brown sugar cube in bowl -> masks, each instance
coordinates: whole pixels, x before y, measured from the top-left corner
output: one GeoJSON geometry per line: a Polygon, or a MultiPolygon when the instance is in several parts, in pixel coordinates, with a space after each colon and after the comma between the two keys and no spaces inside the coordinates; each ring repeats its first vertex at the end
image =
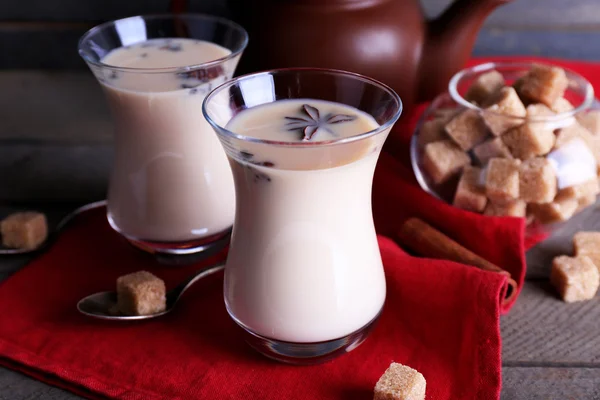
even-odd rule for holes
{"type": "Polygon", "coordinates": [[[564,113],[572,111],[574,107],[568,100],[563,97],[559,97],[554,103],[551,108],[553,112],[560,113],[564,113]]]}
{"type": "Polygon", "coordinates": [[[2,236],[2,242],[5,247],[32,250],[40,246],[46,239],[48,235],[48,231],[46,218],[43,213],[31,212],[19,212],[10,215],[0,222],[0,232],[2,236]]]}
{"type": "Polygon", "coordinates": [[[531,203],[530,208],[535,217],[540,223],[547,224],[558,222],[565,221],[572,217],[578,209],[579,204],[577,199],[562,199],[556,198],[553,202],[541,204],[531,203]]]}
{"type": "Polygon", "coordinates": [[[506,203],[514,201],[519,198],[519,160],[499,158],[491,158],[485,172],[485,188],[487,196],[491,201],[498,203],[506,203]]]}
{"type": "Polygon", "coordinates": [[[554,148],[558,148],[562,147],[572,140],[577,138],[582,139],[590,148],[590,144],[593,139],[591,133],[587,129],[577,122],[562,128],[556,133],[556,138],[554,148]]]}
{"type": "Polygon", "coordinates": [[[526,202],[541,203],[547,203],[552,202],[556,195],[557,191],[557,179],[554,169],[551,164],[547,159],[541,157],[537,157],[525,161],[520,165],[519,180],[520,178],[519,194],[520,198],[526,202]]]}
{"type": "Polygon", "coordinates": [[[580,199],[589,196],[594,196],[600,193],[600,185],[597,179],[592,179],[585,182],[561,189],[557,195],[557,199],[580,199]]]}
{"type": "Polygon", "coordinates": [[[159,313],[165,311],[166,307],[166,290],[164,281],[147,271],[139,271],[137,272],[122,276],[117,279],[117,302],[118,308],[124,315],[147,315],[159,313]]]}
{"type": "Polygon", "coordinates": [[[600,274],[597,268],[591,260],[586,255],[575,257],[561,256],[554,258],[551,271],[550,281],[565,302],[572,302],[590,300],[595,296],[600,285],[600,274]]]}
{"type": "Polygon", "coordinates": [[[501,138],[497,137],[488,140],[478,145],[473,149],[473,153],[475,157],[481,165],[486,165],[491,158],[513,158],[508,147],[504,143],[501,138]]]}
{"type": "Polygon", "coordinates": [[[426,381],[423,375],[416,370],[398,363],[392,363],[376,383],[374,391],[374,400],[425,400],[426,381]]]}
{"type": "Polygon", "coordinates": [[[492,104],[483,110],[482,116],[486,124],[494,136],[500,136],[511,129],[522,124],[527,114],[525,107],[519,98],[513,87],[503,87],[496,96],[492,104]]]}
{"type": "Polygon", "coordinates": [[[585,113],[580,114],[576,117],[580,124],[584,127],[591,133],[594,135],[600,135],[600,110],[592,110],[585,113]]]}
{"type": "Polygon", "coordinates": [[[515,201],[507,203],[496,204],[489,201],[483,213],[484,215],[493,216],[526,217],[527,204],[521,200],[515,200],[515,201]]]}
{"type": "Polygon", "coordinates": [[[423,160],[423,166],[425,170],[431,177],[435,184],[440,184],[461,171],[463,167],[470,164],[470,160],[469,156],[450,140],[444,140],[427,144],[424,149],[423,160]]]}
{"type": "Polygon", "coordinates": [[[553,130],[546,127],[542,124],[536,123],[528,123],[510,130],[502,138],[514,157],[519,159],[524,160],[537,156],[541,156],[547,154],[553,148],[555,141],[555,136],[553,130]]]}
{"type": "Polygon", "coordinates": [[[486,206],[487,200],[485,192],[485,188],[480,185],[480,181],[481,169],[476,167],[467,166],[464,169],[458,184],[454,198],[453,205],[459,208],[471,211],[482,212],[486,206]]]}
{"type": "Polygon", "coordinates": [[[467,151],[483,141],[487,135],[487,128],[477,110],[467,109],[462,111],[446,124],[445,129],[448,134],[462,150],[467,151]]]}
{"type": "Polygon", "coordinates": [[[435,118],[437,119],[428,120],[424,122],[421,126],[419,130],[417,139],[418,141],[419,147],[424,147],[426,144],[447,139],[449,138],[445,131],[445,121],[441,118],[435,118]]]}
{"type": "Polygon", "coordinates": [[[500,72],[493,70],[480,75],[476,78],[469,88],[465,96],[466,99],[471,102],[475,102],[478,104],[483,104],[491,97],[505,86],[505,81],[503,76],[500,72]]]}
{"type": "Polygon", "coordinates": [[[519,93],[523,98],[546,105],[551,108],[557,100],[563,96],[568,86],[568,80],[565,71],[561,68],[547,65],[535,64],[524,78],[522,83],[519,88],[519,93]]]}

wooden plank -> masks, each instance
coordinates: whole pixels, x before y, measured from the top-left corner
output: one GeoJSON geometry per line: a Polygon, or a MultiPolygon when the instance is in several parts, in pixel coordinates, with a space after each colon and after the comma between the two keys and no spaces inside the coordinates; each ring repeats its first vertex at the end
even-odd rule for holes
{"type": "Polygon", "coordinates": [[[81,72],[67,71],[0,71],[0,84],[3,94],[0,98],[0,140],[17,139],[24,141],[32,140],[74,144],[99,144],[111,142],[113,130],[109,111],[100,86],[87,68],[81,72]]]}
{"type": "Polygon", "coordinates": [[[509,314],[501,318],[501,331],[503,342],[503,363],[510,366],[542,366],[546,365],[566,367],[571,366],[600,367],[600,295],[591,301],[568,304],[561,301],[556,295],[554,290],[548,282],[526,282],[517,302],[509,314]]]}
{"type": "Polygon", "coordinates": [[[474,48],[474,55],[480,56],[493,55],[500,56],[527,55],[569,59],[590,60],[600,60],[600,42],[598,38],[600,34],[600,29],[594,29],[578,31],[546,30],[547,29],[515,30],[508,28],[486,28],[480,32],[474,48]]]}
{"type": "Polygon", "coordinates": [[[510,367],[503,369],[503,388],[501,396],[501,400],[569,400],[600,399],[600,369],[590,368],[575,369],[571,368],[530,368],[510,367]]]}
{"type": "Polygon", "coordinates": [[[47,385],[16,372],[8,370],[4,368],[0,368],[0,400],[74,400],[82,398],[61,389],[47,385]]]}
{"type": "MultiPolygon", "coordinates": [[[[166,13],[170,11],[171,0],[156,0],[134,1],[110,0],[27,0],[23,1],[6,1],[0,2],[0,15],[2,19],[14,21],[48,20],[59,21],[103,21],[144,14],[166,13]]],[[[189,11],[223,15],[226,13],[225,1],[219,0],[188,0],[189,11]]]]}
{"type": "MultiPolygon", "coordinates": [[[[571,28],[585,26],[598,26],[598,16],[600,12],[600,3],[596,0],[579,0],[575,1],[553,0],[513,0],[512,2],[497,8],[487,19],[486,26],[503,27],[552,27],[571,28]]],[[[421,0],[425,13],[430,16],[436,16],[453,0],[421,0]]]]}

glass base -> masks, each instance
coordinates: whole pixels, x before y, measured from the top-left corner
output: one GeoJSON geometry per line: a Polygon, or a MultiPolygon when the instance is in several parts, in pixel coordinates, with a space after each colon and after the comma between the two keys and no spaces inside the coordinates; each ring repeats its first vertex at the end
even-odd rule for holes
{"type": "Polygon", "coordinates": [[[272,359],[289,364],[302,365],[309,365],[323,363],[343,354],[351,351],[359,346],[367,337],[375,325],[381,313],[381,309],[378,314],[368,323],[364,326],[356,331],[344,337],[328,341],[308,343],[299,343],[287,342],[269,338],[260,335],[252,331],[240,323],[232,317],[244,332],[246,342],[253,348],[265,356],[272,359]]]}
{"type": "Polygon", "coordinates": [[[135,238],[126,234],[118,229],[109,216],[108,220],[111,227],[131,244],[135,247],[145,252],[156,255],[189,255],[201,253],[215,253],[226,247],[229,243],[232,229],[231,227],[219,233],[206,237],[186,241],[176,242],[168,242],[152,241],[135,238]]]}

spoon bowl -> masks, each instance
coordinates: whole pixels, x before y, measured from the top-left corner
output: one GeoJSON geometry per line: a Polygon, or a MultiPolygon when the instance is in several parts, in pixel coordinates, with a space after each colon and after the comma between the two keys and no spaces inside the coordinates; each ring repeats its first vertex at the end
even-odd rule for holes
{"type": "Polygon", "coordinates": [[[113,291],[108,291],[95,293],[81,299],[77,305],[78,311],[87,316],[99,319],[109,320],[129,321],[151,319],[156,318],[167,314],[173,310],[183,293],[199,280],[220,271],[224,270],[224,264],[222,263],[202,268],[186,279],[174,288],[166,293],[166,308],[163,312],[145,315],[121,315],[114,312],[117,302],[117,293],[113,291]]]}

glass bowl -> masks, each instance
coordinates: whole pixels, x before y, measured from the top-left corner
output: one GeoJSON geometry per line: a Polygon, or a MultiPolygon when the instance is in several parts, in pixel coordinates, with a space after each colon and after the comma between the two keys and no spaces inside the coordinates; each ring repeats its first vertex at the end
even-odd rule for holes
{"type": "MultiPolygon", "coordinates": [[[[497,70],[502,76],[507,86],[518,85],[520,79],[535,65],[541,63],[515,62],[483,64],[464,69],[456,74],[449,83],[448,91],[436,97],[418,121],[410,146],[411,162],[416,178],[422,189],[441,200],[453,205],[455,194],[461,174],[459,170],[448,179],[440,183],[435,183],[433,178],[424,165],[424,147],[433,140],[451,139],[445,128],[445,124],[461,112],[469,109],[474,110],[481,116],[490,114],[515,121],[515,125],[532,124],[543,124],[553,132],[555,140],[562,135],[563,139],[567,136],[566,132],[582,125],[585,116],[589,116],[600,111],[600,104],[595,100],[593,86],[581,75],[565,69],[568,85],[563,96],[571,105],[556,105],[556,112],[551,115],[540,116],[531,114],[525,117],[505,115],[480,107],[477,103],[467,100],[469,88],[481,75],[497,70]],[[428,121],[440,121],[444,137],[432,139],[429,128],[436,125],[428,121]]],[[[575,214],[593,203],[588,195],[587,202],[581,201],[574,213],[566,218],[544,219],[538,209],[553,207],[549,203],[542,206],[528,203],[520,208],[519,215],[503,214],[508,216],[527,217],[527,236],[553,232],[554,228],[575,214]]],[[[590,151],[584,155],[592,155],[595,159],[596,163],[600,162],[600,130],[586,134],[585,145],[590,151]]],[[[485,193],[487,164],[482,164],[476,156],[474,150],[466,151],[471,165],[481,168],[478,184],[485,193]]],[[[483,213],[487,215],[503,216],[488,210],[492,201],[488,199],[483,213]]],[[[495,138],[488,129],[486,140],[495,138]]],[[[552,164],[555,173],[559,173],[556,164],[552,164]]],[[[589,172],[592,165],[588,164],[585,169],[589,172]]],[[[558,148],[553,146],[550,155],[558,148]]],[[[548,159],[555,159],[557,152],[548,159]]],[[[555,196],[552,204],[558,202],[555,196]]],[[[562,206],[556,206],[559,213],[562,206]]],[[[548,153],[540,156],[548,158],[548,153]]],[[[564,185],[566,181],[557,181],[564,185]]]]}

